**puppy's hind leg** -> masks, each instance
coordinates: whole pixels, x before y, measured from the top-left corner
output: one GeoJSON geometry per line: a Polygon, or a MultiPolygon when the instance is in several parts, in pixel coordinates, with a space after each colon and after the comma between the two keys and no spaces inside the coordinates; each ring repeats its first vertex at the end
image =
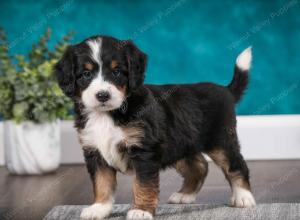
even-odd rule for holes
{"type": "Polygon", "coordinates": [[[206,160],[200,152],[198,155],[193,158],[189,158],[178,161],[176,165],[176,169],[179,174],[184,178],[183,183],[181,189],[177,192],[173,193],[170,197],[168,201],[170,203],[178,204],[181,203],[186,204],[195,202],[197,194],[200,190],[203,184],[208,172],[208,164],[206,160]]]}
{"type": "Polygon", "coordinates": [[[249,171],[246,163],[243,157],[240,153],[240,149],[236,135],[235,133],[229,140],[225,141],[226,143],[224,147],[220,148],[216,148],[207,152],[207,153],[216,164],[221,167],[226,178],[230,184],[232,190],[231,205],[235,207],[245,208],[255,206],[256,204],[255,200],[253,196],[250,188],[249,175],[249,171]]]}

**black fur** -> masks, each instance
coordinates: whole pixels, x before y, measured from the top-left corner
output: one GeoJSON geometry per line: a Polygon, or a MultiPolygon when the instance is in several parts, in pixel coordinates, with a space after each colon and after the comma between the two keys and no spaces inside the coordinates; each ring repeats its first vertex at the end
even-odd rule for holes
{"type": "Polygon", "coordinates": [[[69,46],[66,50],[63,56],[60,61],[56,64],[55,68],[56,70],[56,74],[59,85],[66,95],[70,97],[74,97],[75,93],[75,80],[74,69],[75,57],[74,50],[73,46],[69,46]]]}
{"type": "Polygon", "coordinates": [[[107,164],[103,159],[100,154],[99,151],[92,148],[86,148],[82,151],[84,152],[84,156],[88,172],[89,172],[91,179],[94,185],[95,183],[95,177],[96,173],[99,168],[100,167],[107,166],[107,164]]]}
{"type": "Polygon", "coordinates": [[[125,48],[126,48],[126,53],[128,68],[129,73],[129,77],[128,78],[129,82],[128,86],[130,91],[133,92],[143,84],[145,76],[144,75],[146,67],[147,61],[147,56],[136,47],[131,41],[127,41],[125,48]]]}
{"type": "Polygon", "coordinates": [[[249,81],[248,72],[249,71],[244,71],[239,68],[240,67],[235,66],[234,72],[234,76],[231,82],[228,86],[229,89],[234,96],[237,103],[238,102],[239,102],[247,87],[249,81]]]}

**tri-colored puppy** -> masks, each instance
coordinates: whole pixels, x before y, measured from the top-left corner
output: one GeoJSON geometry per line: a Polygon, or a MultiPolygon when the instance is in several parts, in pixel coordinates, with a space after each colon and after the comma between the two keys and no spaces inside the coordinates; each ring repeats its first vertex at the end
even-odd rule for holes
{"type": "Polygon", "coordinates": [[[93,36],[78,44],[69,46],[64,55],[54,68],[61,89],[73,100],[75,105],[76,119],[75,123],[83,149],[88,171],[90,173],[94,188],[95,200],[94,204],[82,211],[81,219],[101,219],[110,214],[114,201],[114,192],[117,184],[116,177],[117,172],[134,173],[134,184],[133,188],[134,196],[133,206],[127,215],[127,219],[152,219],[158,203],[159,191],[159,170],[174,166],[184,179],[181,189],[170,196],[169,203],[190,203],[194,202],[207,174],[208,165],[202,153],[207,154],[223,171],[232,189],[231,204],[236,207],[249,207],[256,204],[250,188],[248,168],[241,154],[236,129],[235,105],[241,98],[248,82],[248,73],[251,62],[251,48],[246,49],[237,57],[233,79],[227,87],[210,83],[203,83],[175,85],[143,85],[147,60],[147,56],[130,41],[123,41],[107,36],[93,36]]]}

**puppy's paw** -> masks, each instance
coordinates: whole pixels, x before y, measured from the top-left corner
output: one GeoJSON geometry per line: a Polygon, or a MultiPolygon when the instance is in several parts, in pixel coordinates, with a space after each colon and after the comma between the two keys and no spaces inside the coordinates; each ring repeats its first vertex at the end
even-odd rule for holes
{"type": "Polygon", "coordinates": [[[92,205],[86,208],[85,207],[81,213],[80,219],[83,220],[100,220],[104,218],[110,214],[112,210],[112,204],[110,203],[96,203],[92,205]]]}
{"type": "Polygon", "coordinates": [[[153,219],[153,215],[150,212],[138,209],[133,209],[128,211],[126,219],[129,220],[151,220],[153,219]]]}
{"type": "Polygon", "coordinates": [[[252,207],[256,205],[255,199],[250,191],[242,188],[236,188],[233,190],[233,194],[231,200],[231,205],[235,207],[242,208],[252,207]]]}
{"type": "Polygon", "coordinates": [[[197,194],[196,193],[188,194],[181,193],[177,192],[176,192],[172,194],[168,200],[168,203],[177,204],[189,204],[195,202],[197,194]]]}

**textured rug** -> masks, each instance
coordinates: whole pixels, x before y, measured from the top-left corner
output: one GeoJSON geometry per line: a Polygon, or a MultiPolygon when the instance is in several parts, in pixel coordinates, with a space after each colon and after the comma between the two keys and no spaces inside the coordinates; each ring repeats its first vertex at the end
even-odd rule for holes
{"type": "MultiPolygon", "coordinates": [[[[186,205],[171,205],[167,204],[158,206],[155,219],[174,220],[214,220],[285,220],[300,220],[300,204],[286,203],[275,203],[273,204],[260,204],[253,208],[249,208],[243,209],[217,205],[202,205],[198,204],[186,205]]],[[[44,220],[75,220],[80,219],[81,210],[86,206],[73,206],[56,206],[45,216],[44,220]]],[[[115,205],[113,212],[107,219],[114,220],[124,220],[127,212],[131,205],[115,205]]]]}

